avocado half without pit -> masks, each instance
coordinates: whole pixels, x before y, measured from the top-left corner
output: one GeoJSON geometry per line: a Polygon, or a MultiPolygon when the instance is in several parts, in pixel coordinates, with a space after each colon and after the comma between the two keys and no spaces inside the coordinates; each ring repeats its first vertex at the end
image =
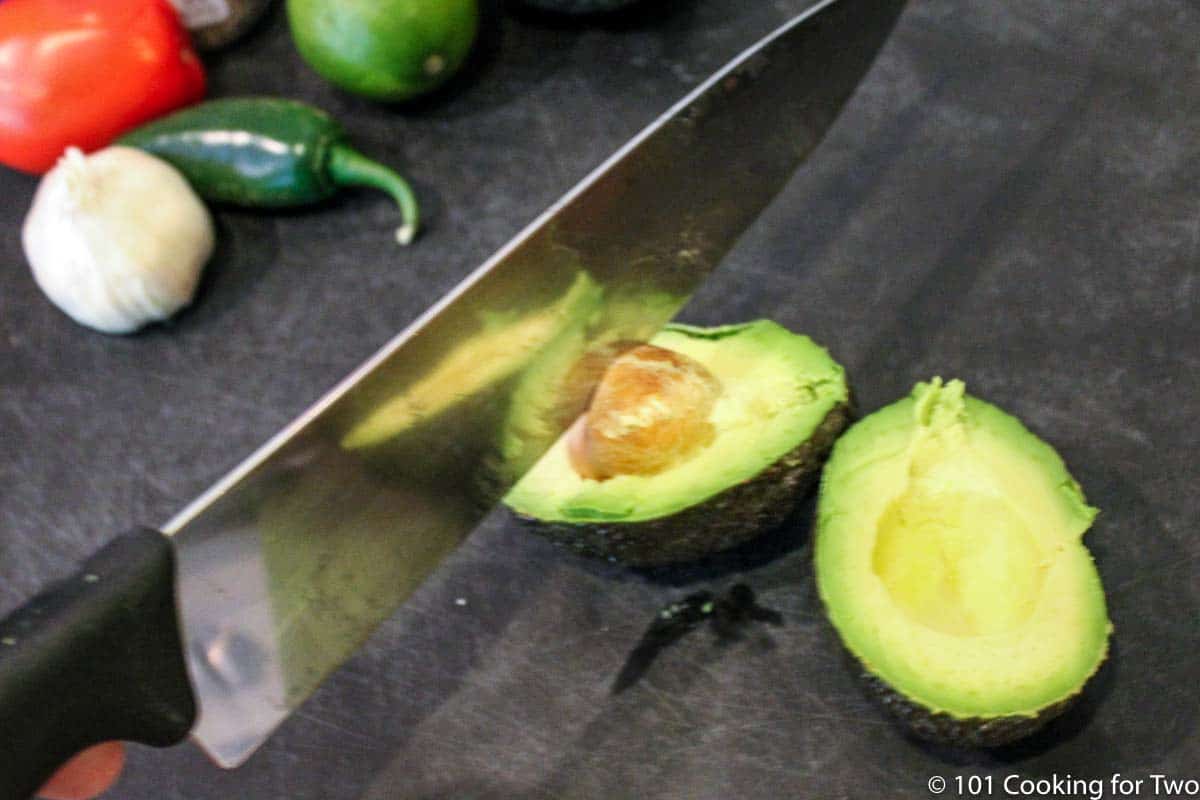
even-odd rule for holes
{"type": "Polygon", "coordinates": [[[996,746],[1025,736],[1065,710],[1105,660],[1111,628],[1100,578],[1082,538],[1096,514],[1054,450],[1006,412],[964,393],[962,381],[918,383],[911,395],[860,420],[837,442],[821,477],[815,550],[816,580],[829,617],[845,646],[864,668],[869,687],[920,738],[968,746],[996,746]]]}
{"type": "Polygon", "coordinates": [[[534,530],[585,555],[612,559],[633,566],[650,566],[690,560],[737,545],[779,525],[796,507],[837,437],[848,425],[850,397],[843,370],[821,346],[772,322],[760,321],[710,328],[670,324],[647,344],[625,351],[607,368],[585,412],[505,497],[505,503],[534,530]]]}

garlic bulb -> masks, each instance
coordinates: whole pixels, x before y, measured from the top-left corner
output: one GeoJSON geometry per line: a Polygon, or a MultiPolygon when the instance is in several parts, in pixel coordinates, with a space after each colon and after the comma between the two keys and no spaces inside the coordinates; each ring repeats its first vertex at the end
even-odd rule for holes
{"type": "Polygon", "coordinates": [[[173,314],[191,301],[202,270],[216,245],[213,224],[207,208],[178,171],[161,159],[135,149],[116,146],[87,155],[71,147],[40,183],[23,227],[23,246],[36,282],[53,303],[79,323],[107,333],[127,333],[173,314]]]}

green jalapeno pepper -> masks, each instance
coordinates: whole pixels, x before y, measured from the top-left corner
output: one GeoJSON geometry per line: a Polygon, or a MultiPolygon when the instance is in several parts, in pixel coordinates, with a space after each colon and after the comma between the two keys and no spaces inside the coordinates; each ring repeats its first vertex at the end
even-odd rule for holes
{"type": "Polygon", "coordinates": [[[218,99],[196,105],[146,125],[122,137],[118,143],[142,149],[171,163],[186,177],[200,195],[209,201],[256,208],[275,208],[309,204],[329,197],[343,186],[368,186],[390,193],[400,208],[403,222],[396,235],[401,244],[408,244],[417,232],[419,212],[411,187],[398,173],[354,150],[347,142],[344,129],[327,113],[299,101],[262,97],[218,99]]]}

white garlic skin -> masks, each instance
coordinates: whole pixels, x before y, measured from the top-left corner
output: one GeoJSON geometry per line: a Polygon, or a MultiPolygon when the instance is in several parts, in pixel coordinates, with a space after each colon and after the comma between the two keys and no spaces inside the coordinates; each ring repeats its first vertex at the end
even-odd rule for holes
{"type": "Polygon", "coordinates": [[[211,214],[183,176],[167,162],[137,149],[115,146],[87,155],[72,147],[41,180],[22,230],[23,246],[37,284],[54,304],[80,324],[108,333],[130,333],[151,322],[167,318],[191,302],[202,271],[216,244],[211,214]]]}

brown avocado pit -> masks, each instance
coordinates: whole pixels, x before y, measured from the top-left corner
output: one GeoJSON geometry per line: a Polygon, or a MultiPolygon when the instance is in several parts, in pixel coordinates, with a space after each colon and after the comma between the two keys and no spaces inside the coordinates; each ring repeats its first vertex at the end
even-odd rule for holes
{"type": "Polygon", "coordinates": [[[716,430],[709,418],[714,404],[722,389],[720,382],[700,363],[685,355],[649,344],[638,346],[620,355],[604,373],[586,410],[568,432],[567,445],[571,467],[585,479],[604,480],[623,474],[654,475],[684,460],[712,442],[716,430]]]}

